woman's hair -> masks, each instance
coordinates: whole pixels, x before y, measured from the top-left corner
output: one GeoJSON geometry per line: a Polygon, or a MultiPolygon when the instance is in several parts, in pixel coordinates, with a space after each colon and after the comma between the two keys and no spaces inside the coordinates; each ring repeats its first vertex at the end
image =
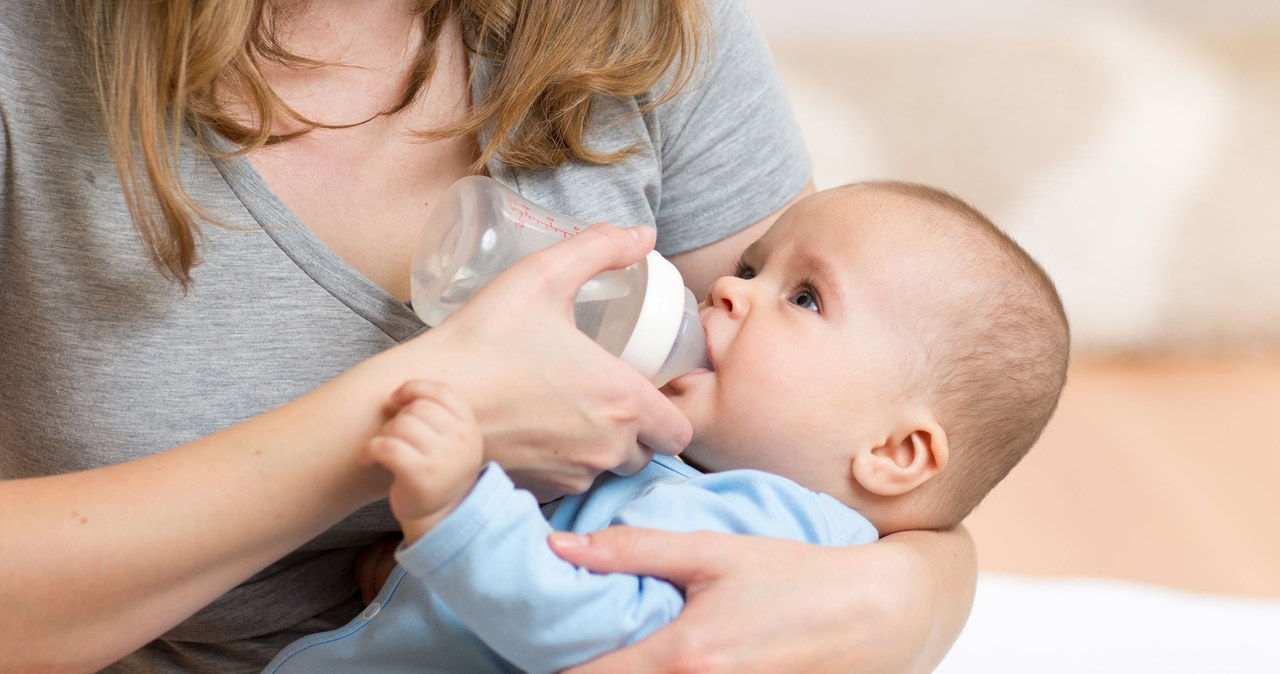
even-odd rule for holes
{"type": "MultiPolygon", "coordinates": [[[[160,270],[186,287],[197,258],[198,221],[210,221],[180,183],[177,165],[183,125],[190,121],[207,126],[246,152],[324,127],[292,110],[267,84],[258,66],[266,61],[304,68],[325,65],[284,50],[275,33],[276,21],[299,6],[297,0],[73,0],[73,19],[83,32],[113,156],[135,227],[160,270]],[[300,132],[273,134],[272,120],[285,119],[300,132]],[[235,91],[240,115],[224,106],[228,91],[235,91]]],[[[433,46],[450,16],[459,18],[466,47],[472,55],[493,62],[492,78],[467,117],[447,128],[420,130],[424,140],[451,138],[486,130],[488,140],[471,170],[478,172],[496,154],[509,166],[533,169],[557,166],[565,162],[613,163],[637,151],[635,147],[612,153],[595,153],[584,141],[596,97],[635,97],[652,91],[669,74],[671,86],[651,97],[642,111],[664,102],[688,82],[699,59],[706,20],[703,0],[421,0],[416,9],[422,25],[422,44],[405,90],[396,105],[378,115],[390,115],[408,106],[430,79],[436,60],[433,46]]]]}

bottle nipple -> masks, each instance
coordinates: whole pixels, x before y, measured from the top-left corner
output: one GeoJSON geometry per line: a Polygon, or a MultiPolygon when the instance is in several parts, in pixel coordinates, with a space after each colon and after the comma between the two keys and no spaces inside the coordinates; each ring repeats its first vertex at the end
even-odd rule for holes
{"type": "Polygon", "coordinates": [[[685,302],[680,325],[668,356],[666,360],[653,378],[655,385],[660,387],[677,377],[701,368],[705,368],[710,366],[706,345],[706,337],[700,318],[698,304],[691,290],[684,288],[685,302]]]}

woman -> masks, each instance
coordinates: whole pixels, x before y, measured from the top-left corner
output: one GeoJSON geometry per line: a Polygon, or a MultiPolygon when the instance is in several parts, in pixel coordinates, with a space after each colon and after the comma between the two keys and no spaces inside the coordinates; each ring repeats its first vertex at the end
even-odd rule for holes
{"type": "MultiPolygon", "coordinates": [[[[485,171],[544,205],[588,219],[658,226],[658,244],[700,293],[789,201],[809,190],[809,165],[766,52],[737,2],[701,2],[261,1],[77,0],[66,14],[58,3],[20,2],[0,16],[0,184],[0,496],[4,670],[253,671],[292,638],[341,624],[361,609],[350,567],[361,549],[395,529],[383,505],[387,477],[356,465],[354,454],[384,418],[384,400],[404,379],[427,375],[458,388],[478,412],[488,451],[524,487],[555,494],[582,490],[600,470],[636,470],[653,451],[675,453],[688,441],[689,425],[653,388],[574,329],[567,310],[574,289],[595,272],[636,261],[655,242],[647,229],[596,228],[517,266],[440,327],[426,332],[407,306],[409,257],[417,227],[444,189],[462,175],[485,171]]],[[[973,554],[964,532],[893,537],[863,550],[820,550],[761,541],[618,531],[563,554],[598,568],[658,573],[685,585],[691,600],[681,620],[651,640],[586,667],[649,669],[906,669],[931,667],[958,633],[973,589],[973,554]]]]}

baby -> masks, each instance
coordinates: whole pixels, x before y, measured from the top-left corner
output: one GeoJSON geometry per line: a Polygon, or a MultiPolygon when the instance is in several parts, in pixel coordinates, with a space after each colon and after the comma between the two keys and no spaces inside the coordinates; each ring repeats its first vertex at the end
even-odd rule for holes
{"type": "Polygon", "coordinates": [[[678,588],[656,578],[588,573],[557,558],[545,541],[552,529],[587,533],[613,524],[754,534],[832,545],[862,544],[901,530],[950,527],[961,521],[1031,448],[1056,407],[1067,369],[1069,338],[1063,307],[1048,276],[1024,251],[973,208],[945,192],[909,183],[860,183],[821,192],[794,204],[742,257],[735,275],[715,282],[701,311],[712,366],[673,380],[663,391],[692,420],[694,438],[679,460],[661,455],[635,476],[602,475],[589,491],[540,509],[531,494],[515,488],[497,464],[483,465],[482,439],[466,403],[434,383],[410,382],[392,397],[400,411],[366,448],[364,457],[394,473],[390,504],[406,535],[396,569],[365,614],[340,630],[307,638],[278,655],[268,671],[556,671],[636,641],[676,617],[684,603],[678,588]]]}

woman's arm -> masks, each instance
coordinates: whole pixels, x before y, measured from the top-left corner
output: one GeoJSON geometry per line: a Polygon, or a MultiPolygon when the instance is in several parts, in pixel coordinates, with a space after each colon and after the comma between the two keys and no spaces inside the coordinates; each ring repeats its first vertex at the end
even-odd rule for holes
{"type": "Polygon", "coordinates": [[[358,467],[356,453],[387,418],[384,402],[405,379],[429,375],[453,385],[474,408],[492,453],[545,494],[584,489],[595,472],[622,464],[643,465],[648,449],[676,452],[689,440],[688,422],[641,376],[588,341],[572,323],[571,298],[581,282],[604,269],[633,263],[652,247],[652,233],[598,227],[517,265],[441,326],[365,362],[298,400],[201,440],[143,459],[91,471],[0,483],[0,671],[85,671],[98,669],[145,644],[243,580],[326,529],[358,507],[385,495],[388,479],[383,471],[358,467]]]}
{"type": "Polygon", "coordinates": [[[619,527],[582,537],[553,533],[551,543],[562,558],[599,573],[614,572],[654,575],[671,581],[686,590],[687,606],[674,622],[640,643],[572,670],[575,674],[615,672],[776,672],[780,671],[913,673],[932,671],[956,639],[967,617],[976,583],[976,559],[971,539],[963,527],[949,532],[907,532],[889,536],[875,544],[842,548],[826,548],[776,540],[708,533],[681,534],[619,527]]]}
{"type": "Polygon", "coordinates": [[[385,492],[386,478],[378,471],[354,468],[356,447],[380,422],[380,403],[393,374],[386,366],[393,357],[367,362],[303,398],[249,421],[176,449],[131,462],[89,471],[0,483],[0,598],[1,668],[5,671],[94,671],[145,644],[246,578],[385,492]]]}

